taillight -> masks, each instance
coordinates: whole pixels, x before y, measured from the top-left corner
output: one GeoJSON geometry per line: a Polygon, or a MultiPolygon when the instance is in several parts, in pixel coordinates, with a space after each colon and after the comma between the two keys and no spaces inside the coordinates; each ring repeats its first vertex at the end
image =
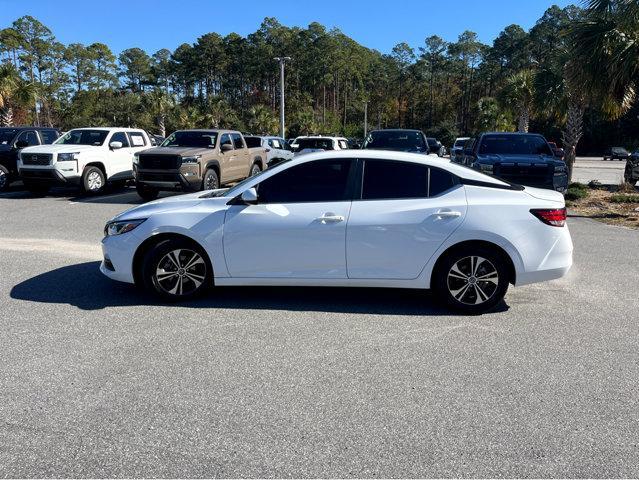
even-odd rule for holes
{"type": "Polygon", "coordinates": [[[562,208],[560,209],[531,209],[530,212],[545,224],[558,227],[561,227],[565,225],[567,216],[566,208],[562,208]]]}

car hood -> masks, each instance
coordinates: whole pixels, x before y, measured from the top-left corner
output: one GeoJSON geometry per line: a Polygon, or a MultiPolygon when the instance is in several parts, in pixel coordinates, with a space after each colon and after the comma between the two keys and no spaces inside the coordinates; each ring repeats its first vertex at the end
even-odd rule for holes
{"type": "Polygon", "coordinates": [[[192,208],[204,202],[212,206],[213,205],[225,206],[229,199],[225,197],[207,197],[203,198],[208,192],[198,192],[164,198],[149,202],[132,208],[125,211],[113,218],[113,220],[128,220],[146,218],[152,215],[178,210],[182,210],[192,208]]]}
{"type": "Polygon", "coordinates": [[[549,156],[529,154],[492,154],[488,155],[478,155],[477,160],[483,163],[518,163],[541,164],[555,163],[561,160],[549,156]]]}
{"type": "Polygon", "coordinates": [[[45,145],[41,145],[37,146],[27,147],[21,150],[21,153],[48,153],[46,154],[55,153],[80,153],[86,151],[93,151],[104,148],[100,146],[84,145],[68,145],[49,144],[45,145]]]}
{"type": "Polygon", "coordinates": [[[201,155],[205,153],[213,151],[214,150],[209,148],[181,147],[157,147],[149,149],[140,152],[140,155],[148,154],[159,155],[177,155],[184,156],[201,155]]]}

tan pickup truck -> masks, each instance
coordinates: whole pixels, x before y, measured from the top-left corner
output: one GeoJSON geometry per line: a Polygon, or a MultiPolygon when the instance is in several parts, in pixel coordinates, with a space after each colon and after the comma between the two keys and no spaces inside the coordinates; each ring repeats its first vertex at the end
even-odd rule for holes
{"type": "Polygon", "coordinates": [[[191,191],[215,189],[222,185],[238,181],[258,173],[266,168],[266,150],[262,147],[248,148],[242,134],[238,131],[215,129],[209,130],[183,130],[177,131],[168,136],[160,146],[139,152],[135,157],[134,170],[137,192],[145,201],[157,198],[159,192],[164,190],[179,191],[191,191]]]}

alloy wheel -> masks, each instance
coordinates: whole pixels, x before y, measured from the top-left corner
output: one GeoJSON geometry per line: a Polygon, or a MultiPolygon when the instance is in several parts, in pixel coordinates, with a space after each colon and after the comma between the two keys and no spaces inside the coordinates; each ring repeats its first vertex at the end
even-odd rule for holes
{"type": "Polygon", "coordinates": [[[8,177],[5,172],[1,169],[0,170],[0,190],[4,189],[8,181],[8,177]]]}
{"type": "Polygon", "coordinates": [[[261,171],[260,167],[256,164],[252,166],[250,176],[254,176],[261,172],[261,171]]]}
{"type": "Polygon", "coordinates": [[[206,264],[201,255],[192,250],[186,249],[177,249],[171,251],[162,257],[158,263],[154,276],[154,283],[164,292],[172,295],[181,296],[190,295],[200,288],[206,277],[206,264]]]}
{"type": "Polygon", "coordinates": [[[495,293],[499,284],[499,276],[496,268],[490,260],[480,256],[469,256],[461,259],[454,263],[447,275],[447,286],[450,293],[458,302],[468,305],[476,305],[481,304],[489,300],[495,293]]]}
{"type": "Polygon", "coordinates": [[[90,172],[87,178],[87,182],[88,188],[91,191],[96,191],[100,189],[103,185],[103,182],[102,177],[98,172],[94,171],[93,171],[91,172],[90,172]]]}

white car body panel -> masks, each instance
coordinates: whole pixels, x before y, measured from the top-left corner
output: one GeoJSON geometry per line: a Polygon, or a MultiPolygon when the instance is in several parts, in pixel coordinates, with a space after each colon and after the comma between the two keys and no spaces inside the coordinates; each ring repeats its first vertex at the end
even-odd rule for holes
{"type": "MultiPolygon", "coordinates": [[[[100,130],[109,132],[101,146],[86,145],[59,144],[55,143],[24,148],[20,153],[17,163],[18,170],[55,170],[70,182],[79,180],[87,164],[98,163],[104,166],[107,181],[118,178],[132,178],[134,154],[150,147],[150,140],[147,133],[143,130],[130,128],[106,128],[96,127],[85,130],[100,130]],[[137,146],[131,146],[118,149],[110,149],[109,144],[113,135],[118,132],[135,132],[144,136],[147,145],[137,146]],[[21,157],[32,153],[52,154],[52,159],[50,165],[25,165],[21,157]],[[60,153],[77,153],[79,158],[75,161],[57,161],[60,153]]],[[[86,129],[73,129],[77,131],[86,129]]]]}
{"type": "Polygon", "coordinates": [[[203,198],[204,192],[166,198],[135,207],[117,216],[114,220],[147,219],[134,230],[125,234],[105,238],[102,243],[104,253],[114,265],[115,271],[108,270],[102,262],[101,271],[112,279],[132,283],[134,279],[132,268],[135,252],[145,240],[160,234],[173,233],[188,236],[204,248],[212,262],[215,285],[357,286],[369,287],[429,288],[433,269],[438,258],[449,248],[463,242],[480,240],[498,245],[509,255],[515,271],[515,286],[558,278],[568,271],[572,263],[572,243],[567,226],[559,227],[546,225],[530,213],[531,208],[564,208],[563,195],[553,191],[536,189],[510,190],[505,182],[439,158],[417,154],[368,150],[353,150],[303,155],[246,180],[234,192],[228,191],[219,197],[203,198]],[[267,178],[287,168],[307,162],[333,158],[389,159],[419,163],[444,169],[467,180],[436,197],[399,200],[362,200],[319,203],[227,205],[233,198],[267,178]],[[344,219],[340,221],[324,222],[319,219],[326,214],[344,219]],[[436,216],[440,212],[459,212],[444,218],[436,216]],[[473,181],[483,182],[489,186],[473,185],[473,181]]]}

